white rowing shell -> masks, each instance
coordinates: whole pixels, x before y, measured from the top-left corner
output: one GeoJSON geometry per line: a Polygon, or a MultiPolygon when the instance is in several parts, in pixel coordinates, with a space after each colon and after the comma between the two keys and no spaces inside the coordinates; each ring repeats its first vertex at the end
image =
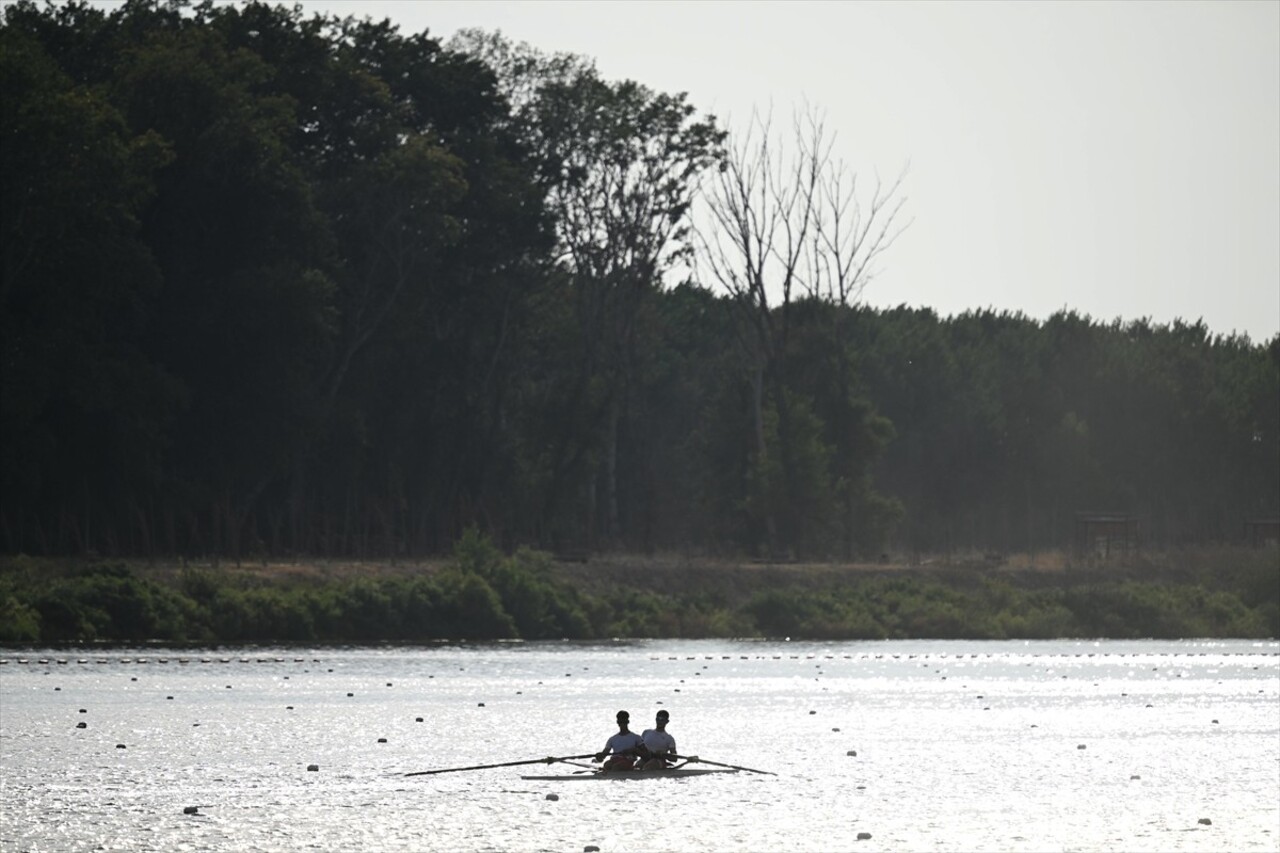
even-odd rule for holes
{"type": "Polygon", "coordinates": [[[596,772],[567,775],[522,775],[520,779],[537,781],[618,780],[631,780],[665,778],[677,778],[724,773],[734,773],[738,771],[706,768],[678,768],[647,771],[630,771],[596,772]]]}

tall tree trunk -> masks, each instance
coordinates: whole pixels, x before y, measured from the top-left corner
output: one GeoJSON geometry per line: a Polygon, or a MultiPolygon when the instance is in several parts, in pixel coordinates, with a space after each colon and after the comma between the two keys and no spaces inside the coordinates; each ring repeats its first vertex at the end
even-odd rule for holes
{"type": "MultiPolygon", "coordinates": [[[[762,359],[757,361],[752,380],[752,397],[757,464],[758,470],[767,471],[768,453],[764,422],[764,365],[762,359]]],[[[776,520],[771,501],[763,501],[767,551],[769,559],[776,555],[778,538],[776,520]]]]}

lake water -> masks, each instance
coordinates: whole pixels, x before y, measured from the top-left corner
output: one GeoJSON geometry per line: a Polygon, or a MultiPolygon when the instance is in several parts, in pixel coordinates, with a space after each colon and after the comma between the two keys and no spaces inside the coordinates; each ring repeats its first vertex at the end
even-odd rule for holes
{"type": "Polygon", "coordinates": [[[1280,850],[1280,645],[1273,641],[1091,642],[925,642],[835,643],[652,641],[598,644],[542,643],[416,648],[0,651],[0,851],[366,850],[375,851],[762,851],[1089,851],[1280,850]],[[411,777],[406,772],[594,753],[615,730],[615,711],[629,709],[635,730],[650,727],[657,709],[667,708],[681,753],[772,772],[630,782],[522,781],[520,775],[578,771],[566,764],[520,766],[411,777]]]}

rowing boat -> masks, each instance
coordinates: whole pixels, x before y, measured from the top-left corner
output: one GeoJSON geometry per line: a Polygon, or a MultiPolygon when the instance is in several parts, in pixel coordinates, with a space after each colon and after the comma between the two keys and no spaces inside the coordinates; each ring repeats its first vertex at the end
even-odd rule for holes
{"type": "Polygon", "coordinates": [[[732,773],[737,771],[707,768],[695,768],[681,767],[655,770],[628,770],[605,772],[595,771],[587,773],[552,775],[522,775],[520,779],[534,781],[630,780],[672,778],[679,778],[711,774],[732,773]]]}
{"type": "Polygon", "coordinates": [[[604,772],[582,764],[573,764],[576,759],[594,758],[595,754],[589,753],[584,755],[554,757],[506,762],[494,764],[468,766],[409,772],[403,775],[413,777],[455,772],[561,762],[589,769],[589,773],[578,772],[571,775],[527,775],[520,778],[527,780],[547,781],[601,779],[633,779],[674,778],[740,771],[768,775],[777,775],[772,772],[702,759],[696,756],[680,756],[673,753],[666,753],[665,758],[686,763],[658,770],[624,770],[604,772]],[[699,762],[723,769],[691,768],[685,765],[699,762]]]}

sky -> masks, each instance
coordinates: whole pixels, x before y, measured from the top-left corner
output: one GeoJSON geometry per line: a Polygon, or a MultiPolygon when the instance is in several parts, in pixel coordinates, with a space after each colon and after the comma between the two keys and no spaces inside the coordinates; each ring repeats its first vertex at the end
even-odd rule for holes
{"type": "Polygon", "coordinates": [[[891,180],[906,168],[904,214],[912,223],[885,256],[863,298],[871,306],[924,305],[944,316],[986,308],[1041,319],[1066,308],[1099,321],[1148,319],[1154,323],[1202,320],[1214,334],[1242,333],[1261,343],[1280,333],[1280,1],[1150,2],[821,2],[753,0],[301,0],[305,10],[391,20],[406,34],[427,31],[443,40],[466,26],[494,30],[549,52],[565,51],[593,57],[605,78],[634,80],[659,91],[688,93],[691,103],[740,131],[756,109],[786,120],[804,102],[825,112],[829,129],[837,134],[834,154],[864,181],[891,180]]]}

